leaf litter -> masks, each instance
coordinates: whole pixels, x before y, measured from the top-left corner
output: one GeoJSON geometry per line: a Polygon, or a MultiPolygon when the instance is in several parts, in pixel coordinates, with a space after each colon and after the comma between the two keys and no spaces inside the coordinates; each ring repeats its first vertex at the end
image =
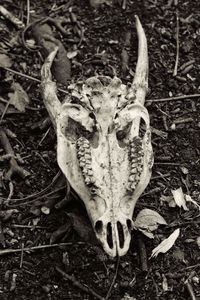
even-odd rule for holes
{"type": "Polygon", "coordinates": [[[171,249],[171,248],[174,244],[180,233],[180,229],[179,228],[175,230],[169,237],[164,240],[156,247],[152,250],[152,253],[150,258],[155,257],[157,257],[159,253],[165,253],[171,249]]]}

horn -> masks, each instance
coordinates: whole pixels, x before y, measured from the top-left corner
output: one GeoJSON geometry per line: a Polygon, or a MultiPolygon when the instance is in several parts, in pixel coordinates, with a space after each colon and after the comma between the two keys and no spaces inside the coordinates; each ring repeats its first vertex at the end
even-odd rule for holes
{"type": "Polygon", "coordinates": [[[137,15],[135,15],[136,23],[136,27],[138,39],[138,57],[135,74],[133,81],[133,86],[136,91],[136,101],[143,105],[144,105],[146,93],[147,93],[148,85],[148,56],[147,41],[145,33],[140,21],[137,15]]]}

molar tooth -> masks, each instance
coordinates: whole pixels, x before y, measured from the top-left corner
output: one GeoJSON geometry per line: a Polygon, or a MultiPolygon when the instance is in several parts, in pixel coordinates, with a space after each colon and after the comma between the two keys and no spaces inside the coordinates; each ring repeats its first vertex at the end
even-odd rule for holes
{"type": "Polygon", "coordinates": [[[79,162],[79,164],[80,168],[84,168],[85,166],[85,162],[79,162]]]}
{"type": "Polygon", "coordinates": [[[87,168],[87,173],[89,176],[93,176],[93,171],[88,169],[87,168]]]}
{"type": "Polygon", "coordinates": [[[135,175],[137,172],[137,168],[135,166],[131,168],[130,173],[131,175],[135,175]]]}
{"type": "Polygon", "coordinates": [[[142,164],[141,166],[140,164],[137,168],[137,170],[140,174],[142,172],[143,168],[142,164]]]}
{"type": "Polygon", "coordinates": [[[84,156],[82,157],[80,157],[79,162],[86,162],[86,160],[84,156]]]}
{"type": "Polygon", "coordinates": [[[84,155],[84,156],[86,160],[91,161],[91,155],[87,154],[84,155]]]}
{"type": "Polygon", "coordinates": [[[136,186],[136,184],[137,183],[133,182],[130,187],[131,187],[132,190],[135,190],[136,186]]]}
{"type": "Polygon", "coordinates": [[[134,182],[135,181],[135,177],[136,176],[133,175],[129,176],[128,182],[129,181],[130,182],[134,182]]]}

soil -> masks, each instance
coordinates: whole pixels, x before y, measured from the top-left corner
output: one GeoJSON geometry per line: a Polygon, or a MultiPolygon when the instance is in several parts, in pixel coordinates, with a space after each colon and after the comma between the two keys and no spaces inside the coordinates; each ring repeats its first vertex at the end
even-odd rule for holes
{"type": "MultiPolygon", "coordinates": [[[[182,188],[184,193],[190,195],[200,206],[200,97],[190,97],[172,100],[171,97],[200,93],[200,58],[199,54],[200,42],[200,5],[198,0],[190,1],[186,0],[168,1],[161,0],[123,1],[126,6],[123,10],[121,1],[108,1],[94,9],[87,0],[67,1],[30,1],[30,23],[35,15],[42,17],[50,16],[56,20],[61,16],[69,18],[71,8],[78,21],[79,27],[83,29],[84,37],[81,41],[76,26],[77,22],[67,24],[68,37],[64,37],[53,25],[52,29],[56,38],[62,42],[67,52],[75,57],[71,60],[71,81],[86,78],[98,74],[112,75],[112,66],[124,83],[131,82],[137,59],[137,40],[134,15],[139,15],[147,36],[149,53],[149,90],[146,103],[149,112],[152,127],[160,131],[157,135],[153,130],[152,138],[155,160],[152,177],[149,185],[138,201],[133,219],[142,208],[151,208],[164,217],[168,225],[159,227],[155,232],[155,239],[149,239],[133,231],[129,252],[119,260],[109,258],[91,236],[91,228],[87,225],[81,226],[82,217],[86,218],[85,211],[71,193],[69,202],[65,208],[55,209],[54,204],[64,199],[65,191],[54,179],[59,170],[56,159],[56,139],[52,124],[42,122],[48,115],[42,101],[40,84],[31,79],[26,78],[0,68],[1,87],[0,92],[1,98],[8,100],[8,95],[12,90],[11,83],[15,81],[21,85],[28,95],[30,102],[24,113],[13,109],[10,105],[3,118],[1,126],[12,131],[17,137],[8,137],[15,154],[21,157],[19,165],[32,174],[24,180],[14,173],[11,181],[14,187],[12,198],[6,207],[5,200],[9,194],[9,182],[2,180],[10,162],[1,163],[1,212],[5,212],[5,216],[0,214],[3,233],[0,234],[1,250],[46,245],[50,245],[50,240],[56,243],[66,242],[70,245],[35,250],[27,252],[23,251],[0,256],[0,299],[6,300],[17,299],[97,299],[96,296],[82,290],[80,284],[91,289],[105,298],[112,284],[109,299],[146,299],[178,299],[200,299],[200,258],[199,254],[200,220],[198,207],[191,203],[187,203],[188,210],[178,207],[169,207],[168,203],[161,201],[161,196],[170,196],[172,189],[182,188]],[[166,253],[150,259],[152,249],[171,234],[176,228],[180,228],[180,235],[171,249],[166,253]],[[179,55],[177,76],[173,76],[176,58],[178,29],[179,55]],[[129,59],[128,68],[123,69],[122,52],[124,48],[129,59]],[[75,284],[58,272],[58,268],[75,279],[75,284]],[[142,266],[146,251],[148,270],[143,270],[142,266]],[[128,32],[131,32],[130,45],[124,45],[128,32]],[[168,97],[171,99],[158,102],[153,100],[168,97]],[[17,209],[9,216],[8,209],[17,209]],[[48,205],[52,207],[48,210],[43,209],[48,205]],[[61,227],[64,231],[56,231],[61,227]],[[188,62],[190,67],[184,64],[188,62]]],[[[43,60],[38,48],[31,52],[21,40],[21,31],[2,17],[0,21],[1,52],[12,58],[12,70],[40,79],[40,72],[43,60]]],[[[27,1],[16,2],[4,0],[1,4],[26,24],[27,18],[27,1]]],[[[25,35],[25,41],[33,41],[30,28],[25,35]]],[[[5,109],[5,103],[1,102],[1,114],[5,109]]],[[[4,147],[0,147],[0,155],[5,154],[4,147]]],[[[64,95],[59,91],[59,98],[64,95]]],[[[60,85],[63,90],[68,88],[60,85]]]]}

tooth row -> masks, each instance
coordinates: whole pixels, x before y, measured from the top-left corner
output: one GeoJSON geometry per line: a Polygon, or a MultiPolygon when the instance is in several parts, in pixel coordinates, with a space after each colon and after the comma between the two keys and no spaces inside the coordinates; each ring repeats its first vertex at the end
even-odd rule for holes
{"type": "Polygon", "coordinates": [[[89,186],[93,185],[95,182],[95,180],[93,174],[92,166],[91,164],[92,160],[91,153],[90,144],[88,140],[82,137],[78,139],[76,143],[77,153],[78,162],[82,172],[84,179],[86,185],[89,186]]]}
{"type": "Polygon", "coordinates": [[[130,173],[128,181],[128,191],[129,189],[132,193],[134,191],[138,183],[139,183],[141,174],[143,169],[143,165],[142,161],[143,155],[142,142],[141,138],[137,137],[133,137],[135,138],[130,142],[129,153],[130,169],[130,173]]]}

